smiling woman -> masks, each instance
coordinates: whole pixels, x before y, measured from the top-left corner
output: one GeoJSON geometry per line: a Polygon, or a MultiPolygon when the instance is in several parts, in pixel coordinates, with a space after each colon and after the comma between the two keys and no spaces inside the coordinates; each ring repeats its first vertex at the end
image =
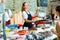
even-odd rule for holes
{"type": "MultiPolygon", "coordinates": [[[[32,16],[30,11],[28,9],[28,3],[27,2],[23,2],[22,7],[22,14],[25,22],[24,23],[23,28],[26,27],[28,27],[30,30],[33,26],[32,21],[33,23],[32,18],[32,16]]],[[[36,9],[36,12],[34,16],[36,16],[34,17],[38,16],[37,11],[36,9]]]]}

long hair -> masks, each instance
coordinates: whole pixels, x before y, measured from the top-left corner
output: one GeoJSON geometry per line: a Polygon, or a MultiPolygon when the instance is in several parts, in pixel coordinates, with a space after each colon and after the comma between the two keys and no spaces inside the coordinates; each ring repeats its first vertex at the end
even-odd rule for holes
{"type": "Polygon", "coordinates": [[[60,13],[60,5],[56,7],[56,11],[60,13]]]}
{"type": "Polygon", "coordinates": [[[26,2],[23,2],[21,10],[22,11],[26,10],[22,7],[24,7],[26,2]]]}

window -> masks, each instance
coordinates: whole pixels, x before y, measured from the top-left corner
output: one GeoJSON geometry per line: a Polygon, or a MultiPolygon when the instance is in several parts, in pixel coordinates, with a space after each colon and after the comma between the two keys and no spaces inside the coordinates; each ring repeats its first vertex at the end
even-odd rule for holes
{"type": "Polygon", "coordinates": [[[48,6],[48,0],[37,0],[37,4],[38,8],[39,6],[46,7],[48,6]]]}

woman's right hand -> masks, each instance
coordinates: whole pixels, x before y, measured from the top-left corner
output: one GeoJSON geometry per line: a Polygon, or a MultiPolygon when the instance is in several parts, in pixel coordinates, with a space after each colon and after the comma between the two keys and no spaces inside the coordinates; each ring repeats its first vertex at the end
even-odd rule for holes
{"type": "Polygon", "coordinates": [[[55,29],[51,29],[51,32],[55,34],[57,33],[53,30],[55,29]]]}
{"type": "Polygon", "coordinates": [[[29,20],[25,19],[26,22],[32,22],[32,20],[29,20]]]}

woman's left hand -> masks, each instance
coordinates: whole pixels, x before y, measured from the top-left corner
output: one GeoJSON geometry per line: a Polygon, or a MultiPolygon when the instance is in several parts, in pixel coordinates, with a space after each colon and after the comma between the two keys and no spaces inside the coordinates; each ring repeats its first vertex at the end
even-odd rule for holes
{"type": "Polygon", "coordinates": [[[38,10],[37,8],[35,15],[36,16],[38,16],[38,10]]]}

